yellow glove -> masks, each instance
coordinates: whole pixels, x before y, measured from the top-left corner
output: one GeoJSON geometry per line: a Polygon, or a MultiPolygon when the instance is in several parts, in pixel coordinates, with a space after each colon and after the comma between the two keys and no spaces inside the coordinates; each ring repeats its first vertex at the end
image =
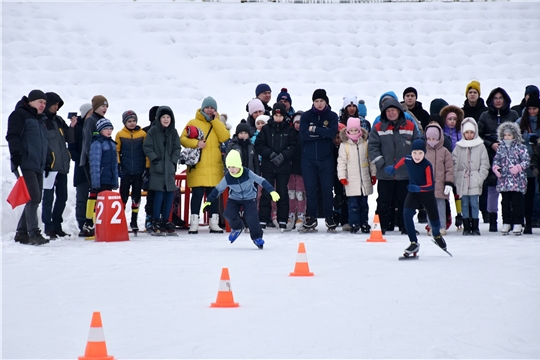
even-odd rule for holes
{"type": "Polygon", "coordinates": [[[273,192],[270,192],[271,197],[274,202],[277,202],[280,198],[279,194],[275,191],[271,191],[273,192]]]}
{"type": "Polygon", "coordinates": [[[205,202],[202,207],[202,211],[204,212],[207,207],[211,205],[211,202],[205,202]]]}

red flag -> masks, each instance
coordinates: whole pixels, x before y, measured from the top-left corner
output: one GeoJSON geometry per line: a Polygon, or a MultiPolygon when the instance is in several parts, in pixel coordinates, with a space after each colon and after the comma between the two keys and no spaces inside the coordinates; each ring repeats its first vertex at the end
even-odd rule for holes
{"type": "Polygon", "coordinates": [[[7,202],[12,206],[12,209],[20,205],[26,204],[31,198],[29,193],[23,176],[19,176],[13,188],[7,198],[7,202]]]}

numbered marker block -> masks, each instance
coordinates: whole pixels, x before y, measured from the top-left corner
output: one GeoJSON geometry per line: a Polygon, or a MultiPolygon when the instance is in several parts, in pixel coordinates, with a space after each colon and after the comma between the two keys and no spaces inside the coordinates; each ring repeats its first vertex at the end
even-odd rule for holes
{"type": "Polygon", "coordinates": [[[97,195],[96,210],[95,233],[95,241],[102,242],[129,241],[128,227],[120,194],[112,191],[102,191],[97,195]]]}

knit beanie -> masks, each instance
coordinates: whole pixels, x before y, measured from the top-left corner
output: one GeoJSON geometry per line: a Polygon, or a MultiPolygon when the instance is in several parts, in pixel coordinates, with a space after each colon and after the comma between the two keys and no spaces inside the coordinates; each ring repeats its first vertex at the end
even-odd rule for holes
{"type": "Polygon", "coordinates": [[[444,99],[440,98],[435,98],[437,99],[433,99],[430,104],[430,115],[439,115],[442,109],[446,106],[448,106],[448,104],[444,99]]]}
{"type": "Polygon", "coordinates": [[[255,124],[260,123],[261,121],[265,123],[263,124],[266,124],[270,118],[268,115],[262,114],[260,115],[259,115],[255,121],[255,124]]]}
{"type": "Polygon", "coordinates": [[[101,118],[97,123],[96,125],[97,129],[98,132],[101,133],[101,131],[105,129],[111,127],[109,128],[114,129],[113,125],[110,120],[109,120],[105,118],[101,118]]]}
{"type": "Polygon", "coordinates": [[[540,108],[540,100],[538,96],[538,93],[534,93],[532,93],[537,95],[535,96],[530,96],[526,103],[526,107],[533,107],[540,108]]]}
{"type": "Polygon", "coordinates": [[[217,103],[211,96],[204,98],[202,103],[201,106],[201,110],[203,110],[208,107],[212,107],[216,112],[218,110],[217,103]]]}
{"type": "Polygon", "coordinates": [[[88,113],[92,110],[92,104],[90,103],[86,103],[82,105],[81,104],[79,111],[80,109],[81,118],[83,118],[84,119],[88,113]]]}
{"type": "Polygon", "coordinates": [[[251,130],[250,126],[244,121],[242,121],[237,125],[235,134],[238,136],[241,132],[245,132],[249,134],[250,134],[251,130]]]}
{"type": "Polygon", "coordinates": [[[343,102],[342,109],[346,109],[349,105],[353,105],[357,107],[358,107],[358,101],[356,96],[354,95],[347,95],[343,97],[343,102]]]}
{"type": "Polygon", "coordinates": [[[243,172],[243,169],[241,156],[240,152],[234,149],[230,151],[226,157],[225,163],[227,168],[230,167],[234,167],[242,169],[236,174],[230,174],[231,176],[236,177],[236,178],[241,176],[243,172]]]}
{"type": "Polygon", "coordinates": [[[264,83],[260,83],[262,84],[257,85],[255,92],[256,96],[258,96],[262,93],[268,91],[272,92],[271,91],[271,89],[269,85],[264,83]]]}
{"type": "Polygon", "coordinates": [[[326,91],[323,89],[316,89],[313,94],[312,96],[312,100],[313,102],[318,99],[322,99],[328,104],[329,104],[329,100],[326,91]]]}
{"type": "Polygon", "coordinates": [[[362,134],[360,122],[360,120],[361,119],[352,117],[347,120],[347,135],[351,140],[356,141],[359,139],[362,134]],[[348,132],[352,129],[357,129],[359,132],[355,134],[351,134],[348,132]]]}
{"type": "Polygon", "coordinates": [[[35,89],[30,92],[27,98],[28,98],[28,102],[32,102],[33,101],[42,99],[43,100],[47,100],[47,98],[44,92],[40,90],[35,89]]]}
{"type": "Polygon", "coordinates": [[[481,93],[480,88],[480,84],[478,81],[474,80],[467,85],[466,89],[465,96],[467,96],[468,92],[471,88],[476,90],[480,96],[481,93]]]}
{"type": "Polygon", "coordinates": [[[287,114],[287,112],[284,104],[278,102],[273,105],[272,113],[272,117],[277,114],[279,114],[285,117],[287,114]]]}
{"type": "Polygon", "coordinates": [[[107,99],[103,96],[101,95],[97,95],[93,97],[91,101],[92,103],[92,108],[95,112],[100,106],[104,105],[109,106],[107,99]]]}
{"type": "Polygon", "coordinates": [[[525,91],[525,96],[529,94],[534,92],[539,93],[539,88],[537,86],[533,85],[527,85],[525,91]]]}
{"type": "Polygon", "coordinates": [[[473,123],[469,121],[467,121],[462,127],[462,133],[465,133],[467,131],[472,131],[476,133],[476,129],[473,123]]]}
{"type": "Polygon", "coordinates": [[[254,113],[256,111],[264,111],[265,109],[263,104],[261,100],[256,98],[251,100],[250,101],[248,104],[248,111],[250,115],[254,113]]]}
{"type": "Polygon", "coordinates": [[[360,99],[358,103],[358,112],[359,116],[363,116],[363,117],[367,116],[367,108],[366,108],[364,100],[360,99]]]}
{"type": "Polygon", "coordinates": [[[415,150],[420,150],[424,152],[424,153],[426,152],[426,148],[424,140],[420,139],[417,139],[413,141],[411,148],[411,152],[415,150]]]}
{"type": "Polygon", "coordinates": [[[138,120],[137,114],[132,110],[126,110],[122,115],[122,121],[124,125],[125,125],[128,120],[133,119],[137,122],[138,120]]]}
{"type": "Polygon", "coordinates": [[[404,90],[403,94],[403,98],[404,98],[406,94],[410,93],[414,93],[416,98],[418,98],[418,95],[417,90],[413,87],[408,87],[404,90]]]}
{"type": "Polygon", "coordinates": [[[282,88],[280,93],[278,94],[276,102],[278,102],[281,100],[286,100],[291,106],[292,104],[292,100],[289,93],[288,92],[287,88],[282,88]]]}

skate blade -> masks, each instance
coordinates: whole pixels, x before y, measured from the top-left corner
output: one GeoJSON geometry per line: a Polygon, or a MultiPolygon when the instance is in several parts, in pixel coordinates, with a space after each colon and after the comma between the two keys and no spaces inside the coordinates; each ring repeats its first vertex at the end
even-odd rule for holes
{"type": "Polygon", "coordinates": [[[415,260],[419,259],[419,256],[417,255],[412,255],[406,256],[404,253],[404,255],[398,258],[398,260],[402,261],[403,260],[415,260]]]}

